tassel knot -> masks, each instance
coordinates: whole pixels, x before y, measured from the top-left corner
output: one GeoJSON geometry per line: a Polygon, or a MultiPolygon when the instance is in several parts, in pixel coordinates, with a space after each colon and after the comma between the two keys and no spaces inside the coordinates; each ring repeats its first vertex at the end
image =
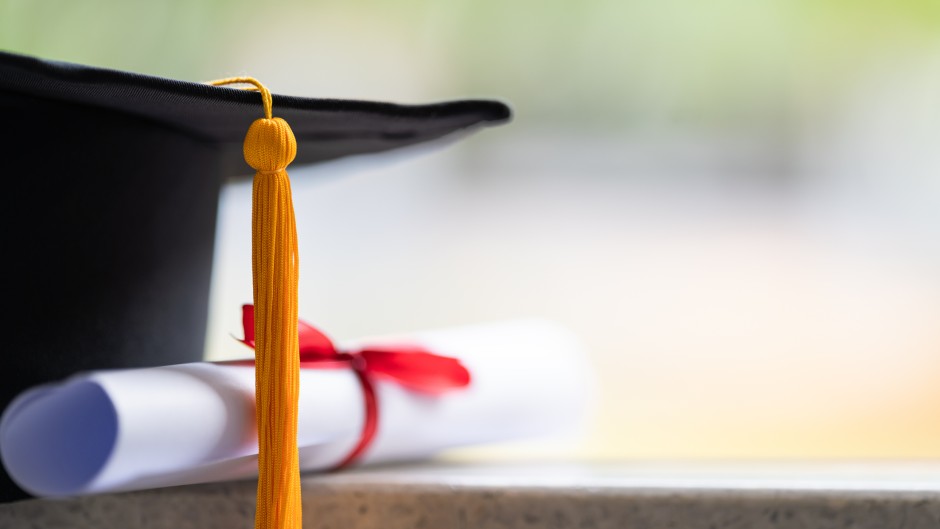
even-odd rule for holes
{"type": "Polygon", "coordinates": [[[297,146],[295,137],[290,127],[286,121],[277,117],[272,118],[261,118],[254,121],[247,132],[244,144],[244,156],[247,163],[258,172],[265,173],[271,173],[284,170],[295,158],[297,146]]]}

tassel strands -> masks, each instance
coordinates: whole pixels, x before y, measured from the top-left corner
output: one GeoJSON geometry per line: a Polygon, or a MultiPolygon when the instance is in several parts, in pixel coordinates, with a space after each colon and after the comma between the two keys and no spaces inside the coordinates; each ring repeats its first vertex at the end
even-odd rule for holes
{"type": "Polygon", "coordinates": [[[286,121],[272,116],[272,101],[270,92],[254,78],[238,77],[213,81],[213,85],[250,84],[261,93],[265,116],[251,124],[244,143],[245,161],[257,171],[253,183],[252,222],[252,264],[255,313],[256,412],[259,444],[258,467],[259,472],[255,529],[301,529],[301,498],[297,438],[299,382],[298,307],[298,247],[290,183],[286,168],[296,155],[296,140],[286,121]]]}

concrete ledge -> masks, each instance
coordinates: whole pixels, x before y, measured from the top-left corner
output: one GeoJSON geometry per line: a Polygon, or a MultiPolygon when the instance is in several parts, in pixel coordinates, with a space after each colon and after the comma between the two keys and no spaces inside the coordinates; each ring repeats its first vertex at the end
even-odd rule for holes
{"type": "MultiPolygon", "coordinates": [[[[832,465],[698,465],[694,464],[534,465],[427,465],[379,468],[333,475],[304,478],[304,527],[322,529],[540,529],[545,528],[610,529],[723,529],[940,528],[940,467],[936,464],[858,464],[832,465]]],[[[198,529],[253,527],[255,483],[244,481],[57,500],[30,500],[0,505],[0,528],[37,527],[49,528],[198,529]]]]}

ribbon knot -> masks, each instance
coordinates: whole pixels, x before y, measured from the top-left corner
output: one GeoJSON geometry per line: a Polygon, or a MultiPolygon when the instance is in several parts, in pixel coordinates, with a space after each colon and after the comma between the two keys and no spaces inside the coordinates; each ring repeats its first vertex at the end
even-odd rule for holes
{"type": "MultiPolygon", "coordinates": [[[[369,345],[358,349],[345,351],[338,349],[326,335],[308,323],[299,320],[298,325],[300,369],[350,368],[354,371],[363,390],[365,409],[365,419],[361,436],[355,448],[334,469],[344,468],[357,460],[370,445],[377,431],[379,416],[378,405],[373,378],[386,379],[414,392],[430,396],[438,396],[450,391],[468,387],[471,379],[469,371],[455,358],[435,354],[422,347],[414,345],[369,345]]],[[[244,339],[238,340],[254,349],[255,341],[254,306],[246,303],[243,307],[243,319],[244,339]]]]}

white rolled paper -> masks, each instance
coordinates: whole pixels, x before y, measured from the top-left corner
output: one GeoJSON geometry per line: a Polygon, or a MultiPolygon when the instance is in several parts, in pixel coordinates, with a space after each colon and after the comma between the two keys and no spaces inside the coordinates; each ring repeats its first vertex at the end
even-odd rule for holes
{"type": "MultiPolygon", "coordinates": [[[[59,496],[148,488],[252,477],[256,475],[257,440],[254,417],[254,367],[208,363],[192,363],[165,367],[92,372],[28,390],[15,399],[0,418],[0,458],[14,482],[37,496],[59,496]]],[[[565,329],[545,321],[527,320],[419,333],[395,338],[459,360],[471,371],[471,386],[434,397],[418,394],[379,378],[375,382],[380,411],[377,435],[361,461],[366,463],[425,458],[445,448],[573,431],[584,421],[592,379],[585,355],[577,339],[565,329]]],[[[301,371],[298,435],[302,471],[328,469],[344,458],[359,440],[365,416],[362,389],[354,373],[347,369],[305,369],[301,371]]]]}

